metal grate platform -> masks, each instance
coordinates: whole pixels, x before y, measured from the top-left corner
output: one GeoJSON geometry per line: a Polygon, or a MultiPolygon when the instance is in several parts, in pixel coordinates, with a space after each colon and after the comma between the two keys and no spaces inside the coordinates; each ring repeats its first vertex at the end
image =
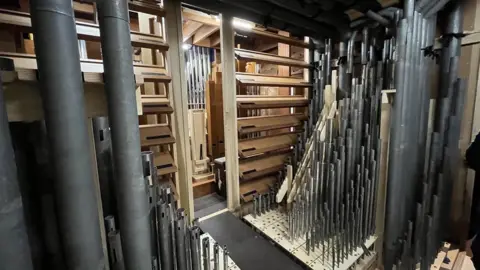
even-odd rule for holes
{"type": "MultiPolygon", "coordinates": [[[[311,251],[307,254],[305,237],[300,238],[293,241],[290,241],[288,234],[288,226],[286,214],[276,210],[272,210],[255,218],[251,214],[244,216],[244,219],[250,224],[288,252],[311,269],[320,270],[331,270],[336,269],[340,270],[347,269],[353,265],[364,253],[363,249],[359,247],[343,261],[340,265],[336,264],[335,267],[332,267],[332,257],[331,253],[326,253],[324,262],[322,251],[324,245],[320,244],[320,248],[315,248],[315,251],[311,251]]],[[[368,249],[373,245],[377,238],[376,236],[372,236],[366,241],[365,245],[368,249]]]]}

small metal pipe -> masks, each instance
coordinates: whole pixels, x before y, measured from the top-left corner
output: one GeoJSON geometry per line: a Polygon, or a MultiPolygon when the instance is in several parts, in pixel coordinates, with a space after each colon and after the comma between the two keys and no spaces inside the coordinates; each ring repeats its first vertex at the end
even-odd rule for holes
{"type": "Polygon", "coordinates": [[[96,194],[93,177],[93,164],[90,151],[90,144],[85,117],[86,113],[77,37],[72,2],[60,0],[31,0],[30,5],[35,47],[45,119],[51,151],[50,155],[52,159],[54,179],[54,186],[59,227],[62,244],[68,269],[102,269],[106,263],[103,253],[96,194]]]}
{"type": "Polygon", "coordinates": [[[0,58],[0,210],[0,261],[2,265],[2,269],[9,270],[25,269],[26,270],[34,270],[33,265],[24,214],[23,203],[18,178],[14,152],[11,138],[6,108],[4,100],[2,71],[14,72],[14,64],[12,60],[4,58],[0,58]]]}
{"type": "Polygon", "coordinates": [[[366,14],[366,16],[382,25],[383,26],[388,26],[390,25],[390,21],[377,13],[371,10],[368,10],[366,14]]]}
{"type": "Polygon", "coordinates": [[[114,154],[114,164],[116,179],[116,189],[120,225],[122,232],[122,245],[127,269],[135,269],[144,270],[151,269],[152,252],[150,247],[149,212],[148,202],[145,196],[146,185],[143,178],[136,101],[134,90],[135,88],[129,19],[127,1],[123,0],[98,0],[97,5],[100,28],[104,70],[104,77],[112,135],[112,147],[114,154]]]}

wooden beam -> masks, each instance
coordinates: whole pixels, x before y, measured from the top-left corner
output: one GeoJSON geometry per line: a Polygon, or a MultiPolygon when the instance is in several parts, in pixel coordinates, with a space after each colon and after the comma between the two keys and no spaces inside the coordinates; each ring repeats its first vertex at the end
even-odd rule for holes
{"type": "MultiPolygon", "coordinates": [[[[0,27],[5,28],[14,28],[27,33],[32,33],[30,14],[28,13],[2,9],[0,9],[0,27]]],[[[137,47],[156,49],[163,51],[168,51],[168,46],[161,37],[155,35],[131,31],[131,36],[132,46],[137,47]]],[[[79,39],[83,39],[89,41],[95,41],[100,42],[100,30],[98,25],[90,23],[80,22],[76,22],[76,29],[79,39]]]]}
{"type": "Polygon", "coordinates": [[[203,26],[203,24],[198,22],[192,21],[186,21],[183,25],[182,29],[183,35],[183,42],[185,42],[191,38],[195,33],[198,30],[203,26]]]}
{"type": "Polygon", "coordinates": [[[129,0],[128,2],[129,10],[132,11],[136,12],[145,13],[161,17],[165,16],[165,11],[160,5],[160,3],[152,2],[139,1],[133,0],[129,0]]]}
{"type": "Polygon", "coordinates": [[[213,34],[215,35],[210,38],[210,47],[217,47],[219,46],[221,41],[219,32],[218,34],[213,34]]]}
{"type": "Polygon", "coordinates": [[[222,77],[223,93],[224,132],[225,138],[226,175],[227,189],[227,205],[230,210],[234,210],[240,206],[239,178],[238,149],[237,116],[236,91],[235,72],[234,40],[233,17],[229,14],[221,14],[222,22],[220,30],[221,38],[222,77]]]}
{"type": "Polygon", "coordinates": [[[90,3],[82,3],[75,1],[73,3],[73,8],[75,12],[84,13],[86,14],[93,15],[95,11],[94,5],[90,3]]]}
{"type": "Polygon", "coordinates": [[[182,34],[182,15],[181,2],[178,0],[165,1],[166,18],[165,16],[166,26],[166,34],[171,44],[167,56],[167,62],[172,78],[170,86],[170,97],[173,101],[175,111],[172,126],[177,137],[174,157],[177,162],[178,170],[177,190],[180,192],[180,203],[191,222],[194,217],[193,192],[192,181],[192,170],[190,144],[188,134],[188,110],[187,106],[188,102],[184,54],[181,45],[183,43],[182,34]]]}
{"type": "MultiPolygon", "coordinates": [[[[287,53],[285,47],[282,52],[285,56],[279,56],[272,54],[253,51],[242,49],[235,49],[235,53],[239,59],[251,61],[258,63],[262,63],[280,65],[278,75],[283,76],[290,76],[290,67],[294,67],[309,68],[310,64],[304,61],[295,59],[288,57],[286,57],[287,53]]],[[[289,45],[285,45],[285,46],[289,48],[289,45]]]]}
{"type": "Polygon", "coordinates": [[[194,34],[193,39],[193,44],[199,44],[213,34],[219,30],[219,27],[216,26],[204,25],[194,34]]]}
{"type": "MultiPolygon", "coordinates": [[[[309,44],[304,42],[303,40],[300,40],[289,37],[282,36],[265,30],[264,28],[254,27],[253,29],[249,30],[236,29],[244,35],[252,35],[269,40],[273,42],[279,42],[287,44],[304,48],[309,48],[309,44]]],[[[183,18],[186,20],[190,20],[199,22],[207,25],[216,26],[220,26],[220,21],[214,17],[203,13],[186,8],[183,8],[183,18]]]]}

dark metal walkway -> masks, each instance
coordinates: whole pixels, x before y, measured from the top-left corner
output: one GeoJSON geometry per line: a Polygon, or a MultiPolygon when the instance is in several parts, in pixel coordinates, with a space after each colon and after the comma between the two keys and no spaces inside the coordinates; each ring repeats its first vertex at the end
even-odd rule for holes
{"type": "Polygon", "coordinates": [[[229,212],[226,212],[200,222],[200,227],[203,231],[209,233],[221,246],[226,245],[230,253],[230,257],[237,265],[241,270],[277,270],[304,269],[280,250],[246,224],[229,212]]]}

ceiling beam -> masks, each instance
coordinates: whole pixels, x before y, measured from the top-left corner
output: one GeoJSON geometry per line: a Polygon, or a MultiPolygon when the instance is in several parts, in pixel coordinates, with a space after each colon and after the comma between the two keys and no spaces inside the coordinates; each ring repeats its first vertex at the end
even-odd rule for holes
{"type": "Polygon", "coordinates": [[[182,29],[183,35],[183,42],[185,42],[193,36],[197,30],[199,30],[203,25],[204,24],[195,21],[191,21],[187,20],[183,25],[182,29]]]}
{"type": "Polygon", "coordinates": [[[204,25],[194,34],[193,39],[193,44],[197,45],[200,41],[201,42],[219,30],[219,27],[217,26],[208,25],[204,25]]]}

